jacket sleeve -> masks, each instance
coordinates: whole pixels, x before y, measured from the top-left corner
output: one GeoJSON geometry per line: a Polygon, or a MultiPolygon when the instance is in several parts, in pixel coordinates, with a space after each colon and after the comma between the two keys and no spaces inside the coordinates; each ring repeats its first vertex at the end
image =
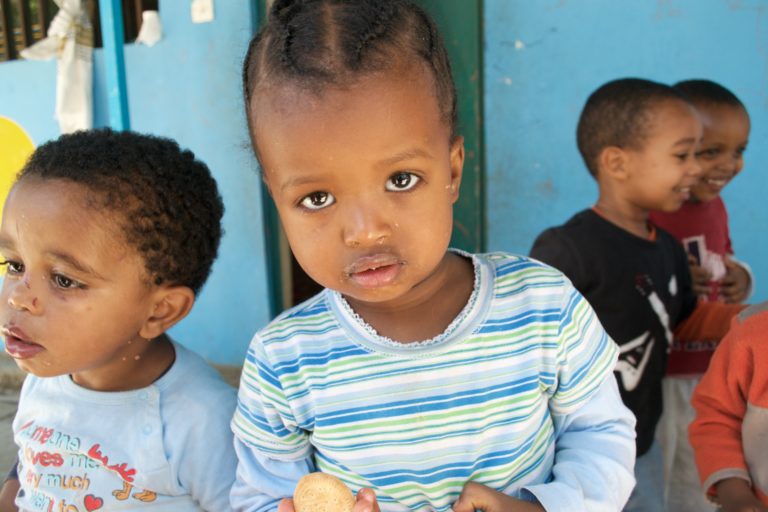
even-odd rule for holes
{"type": "Polygon", "coordinates": [[[635,484],[633,471],[636,451],[635,440],[635,417],[623,404],[613,375],[608,375],[597,392],[581,408],[570,414],[556,418],[557,436],[552,482],[525,487],[547,511],[592,512],[621,510],[626,503],[635,484]]]}
{"type": "Polygon", "coordinates": [[[310,456],[292,461],[282,461],[269,458],[243,442],[235,438],[235,449],[239,462],[237,468],[236,479],[230,494],[230,503],[234,511],[241,512],[275,512],[282,498],[291,497],[298,481],[304,475],[314,471],[314,466],[310,456]]]}
{"type": "Polygon", "coordinates": [[[555,429],[554,460],[550,481],[524,488],[548,511],[597,512],[621,510],[628,498],[634,485],[633,471],[636,451],[635,417],[622,403],[614,373],[618,349],[606,333],[589,304],[570,284],[564,281],[561,326],[558,332],[558,357],[554,367],[547,367],[545,374],[554,375],[550,385],[543,388],[549,395],[549,409],[555,429]]]}
{"type": "Polygon", "coordinates": [[[734,323],[734,328],[723,340],[715,352],[707,371],[695,389],[692,400],[696,415],[689,428],[689,438],[694,451],[696,462],[703,485],[709,495],[714,495],[714,484],[726,478],[737,477],[750,481],[742,444],[741,427],[747,406],[746,399],[753,373],[753,356],[740,340],[739,324],[734,323]]]}
{"type": "Polygon", "coordinates": [[[681,343],[696,342],[703,340],[721,340],[726,334],[732,319],[742,310],[749,306],[742,304],[729,304],[699,300],[691,314],[675,328],[675,336],[681,343]]]}

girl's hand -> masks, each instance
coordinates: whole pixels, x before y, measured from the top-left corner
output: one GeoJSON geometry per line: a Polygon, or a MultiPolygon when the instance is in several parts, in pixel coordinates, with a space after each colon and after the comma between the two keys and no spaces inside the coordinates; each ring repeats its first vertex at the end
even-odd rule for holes
{"type": "Polygon", "coordinates": [[[743,267],[734,262],[730,258],[726,258],[725,262],[726,266],[726,274],[721,283],[721,293],[727,303],[742,303],[746,298],[749,290],[750,280],[749,274],[743,267]]]}
{"type": "Polygon", "coordinates": [[[381,512],[374,491],[365,487],[357,493],[356,499],[356,503],[352,512],[381,512]]]}
{"type": "Polygon", "coordinates": [[[717,497],[722,507],[723,512],[768,512],[768,506],[762,504],[757,498],[753,492],[748,482],[740,478],[728,478],[717,483],[716,486],[717,497]]]}
{"type": "MultiPolygon", "coordinates": [[[[373,490],[365,488],[360,490],[357,494],[356,501],[353,512],[381,512],[373,490]]],[[[284,498],[279,504],[277,512],[295,512],[292,498],[284,498]]]]}
{"type": "Polygon", "coordinates": [[[701,266],[695,256],[688,254],[688,260],[692,281],[692,287],[695,294],[700,295],[708,296],[710,292],[711,273],[701,266]]]}
{"type": "Polygon", "coordinates": [[[544,512],[544,508],[540,505],[513,498],[481,484],[471,481],[466,483],[458,500],[453,504],[453,512],[474,512],[478,510],[485,512],[544,512]]]}

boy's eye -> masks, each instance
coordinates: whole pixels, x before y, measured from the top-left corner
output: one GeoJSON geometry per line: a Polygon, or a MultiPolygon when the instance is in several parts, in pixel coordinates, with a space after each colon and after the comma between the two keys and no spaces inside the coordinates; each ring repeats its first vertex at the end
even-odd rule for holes
{"type": "Polygon", "coordinates": [[[718,156],[720,152],[717,148],[709,148],[698,151],[696,154],[696,158],[710,159],[714,158],[718,156]]]}
{"type": "Polygon", "coordinates": [[[55,274],[51,276],[55,286],[64,289],[74,289],[83,287],[82,283],[79,282],[60,274],[55,274]]]}
{"type": "Polygon", "coordinates": [[[0,265],[4,266],[8,275],[20,275],[24,273],[24,268],[23,264],[14,261],[8,260],[0,262],[0,265]]]}
{"type": "Polygon", "coordinates": [[[736,152],[736,156],[739,157],[743,156],[743,155],[747,148],[745,147],[739,147],[736,152]]]}
{"type": "Polygon", "coordinates": [[[386,184],[386,190],[398,192],[410,190],[417,185],[421,178],[409,172],[398,172],[389,178],[386,184]]]}
{"type": "Polygon", "coordinates": [[[318,191],[319,192],[314,192],[304,197],[299,203],[301,207],[310,210],[319,210],[327,207],[335,203],[335,198],[330,193],[318,191]]]}

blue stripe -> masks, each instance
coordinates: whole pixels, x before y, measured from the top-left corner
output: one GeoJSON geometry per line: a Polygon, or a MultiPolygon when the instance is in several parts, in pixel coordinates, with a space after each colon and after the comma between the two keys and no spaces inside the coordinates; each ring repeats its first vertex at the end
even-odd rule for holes
{"type": "Polygon", "coordinates": [[[423,397],[418,397],[414,399],[377,404],[375,406],[355,407],[338,411],[334,414],[318,414],[317,425],[338,425],[360,421],[427,412],[441,411],[457,407],[462,407],[519,394],[523,394],[538,388],[538,378],[529,378],[511,383],[503,387],[490,387],[427,398],[423,397]]]}

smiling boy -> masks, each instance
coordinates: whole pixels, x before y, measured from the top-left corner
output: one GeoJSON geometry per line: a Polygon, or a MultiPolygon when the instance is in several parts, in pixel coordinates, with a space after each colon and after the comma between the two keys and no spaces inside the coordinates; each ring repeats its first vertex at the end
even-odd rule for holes
{"type": "MultiPolygon", "coordinates": [[[[750,130],[750,119],[745,107],[733,93],[721,85],[709,80],[695,79],[677,83],[673,87],[684,94],[695,108],[703,124],[703,139],[696,156],[703,171],[691,190],[691,196],[678,211],[670,212],[652,212],[651,221],[666,230],[682,243],[688,253],[695,292],[705,300],[738,303],[746,299],[751,289],[751,274],[745,265],[735,260],[730,236],[726,206],[720,194],[726,185],[742,171],[750,130]]],[[[694,418],[691,398],[714,353],[718,340],[700,339],[684,343],[676,339],[669,356],[669,363],[664,383],[664,411],[658,432],[668,478],[665,493],[669,508],[677,512],[702,512],[715,510],[715,506],[706,500],[695,466],[693,452],[688,439],[688,426],[694,418]]]]}

